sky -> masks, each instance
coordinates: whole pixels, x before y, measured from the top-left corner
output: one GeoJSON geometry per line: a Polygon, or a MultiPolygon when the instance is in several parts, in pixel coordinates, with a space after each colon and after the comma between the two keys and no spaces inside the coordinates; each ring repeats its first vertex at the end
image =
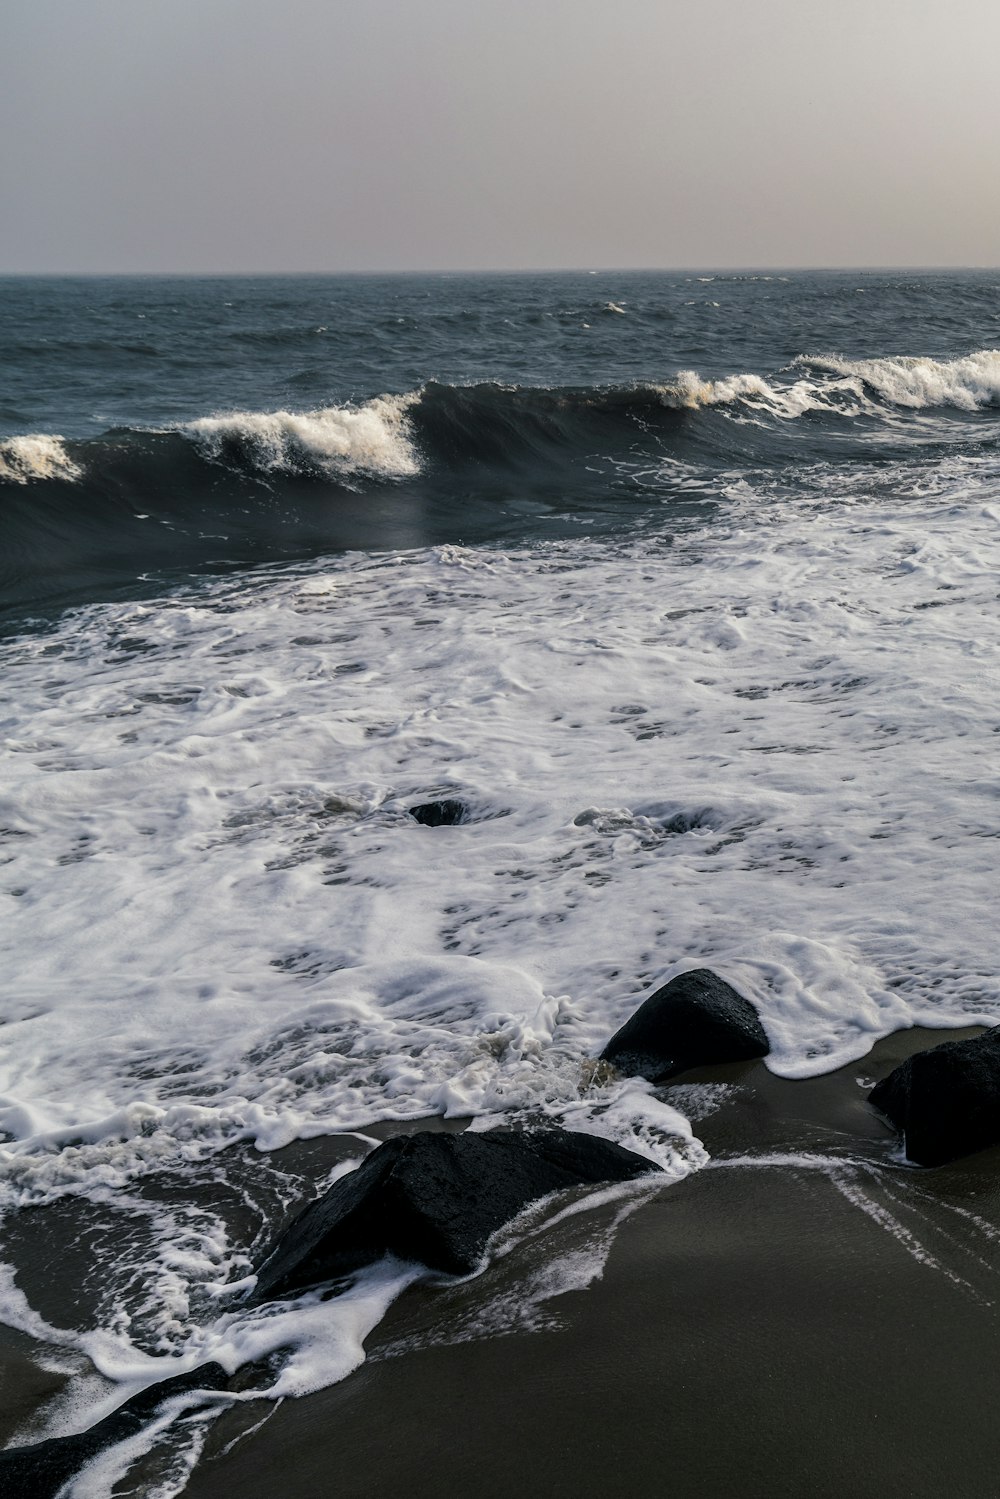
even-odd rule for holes
{"type": "Polygon", "coordinates": [[[910,266],[1000,265],[1000,6],[993,0],[636,0],[204,0],[2,0],[0,21],[0,272],[266,272],[603,267],[910,266]]]}

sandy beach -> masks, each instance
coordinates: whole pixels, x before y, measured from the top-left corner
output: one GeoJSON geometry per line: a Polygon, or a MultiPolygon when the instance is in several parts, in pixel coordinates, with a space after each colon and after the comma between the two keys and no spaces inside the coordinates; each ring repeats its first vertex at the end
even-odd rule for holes
{"type": "MultiPolygon", "coordinates": [[[[370,1341],[368,1362],[341,1386],[280,1407],[261,1429],[220,1455],[249,1417],[247,1409],[220,1419],[188,1490],[192,1499],[289,1496],[475,1493],[495,1499],[521,1494],[613,1493],[768,1496],[994,1495],[1000,1442],[995,1420],[996,1268],[992,1250],[1000,1222],[996,1150],[932,1174],[887,1163],[888,1133],[866,1105],[857,1077],[882,1076],[905,1054],[948,1037],[912,1031],[884,1042],[864,1064],[800,1084],[780,1081],[758,1064],[742,1069],[736,1095],[697,1128],[716,1158],[714,1167],[657,1193],[619,1228],[602,1280],[549,1303],[550,1326],[436,1347],[476,1304],[517,1281],[517,1254],[456,1294],[417,1288],[399,1301],[370,1341]],[[811,1155],[823,1165],[771,1165],[769,1155],[811,1155]],[[727,1155],[759,1154],[764,1165],[727,1166],[727,1155]],[[866,1162],[833,1180],[830,1161],[866,1162]]],[[[731,1080],[731,1069],[700,1078],[731,1080]]],[[[558,1227],[546,1247],[559,1252],[558,1227]]]]}

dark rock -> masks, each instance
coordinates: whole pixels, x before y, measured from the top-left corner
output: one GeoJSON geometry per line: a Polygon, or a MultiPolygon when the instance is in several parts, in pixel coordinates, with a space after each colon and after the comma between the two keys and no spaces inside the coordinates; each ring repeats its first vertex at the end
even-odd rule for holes
{"type": "Polygon", "coordinates": [[[102,1450],[136,1436],[167,1400],[202,1390],[219,1390],[226,1384],[228,1377],[220,1365],[211,1362],[189,1373],[176,1376],[145,1389],[87,1431],[66,1437],[49,1439],[27,1446],[10,1448],[0,1454],[0,1491],[6,1499],[53,1499],[64,1485],[102,1450]]]}
{"type": "Polygon", "coordinates": [[[471,1273],[479,1262],[489,1237],[530,1203],[553,1192],[582,1184],[629,1180],[659,1169],[652,1162],[608,1141],[575,1132],[547,1129],[523,1132],[501,1131],[453,1134],[426,1132],[388,1140],[371,1153],[358,1169],[339,1179],[321,1199],[307,1207],[282,1235],[260,1267],[254,1299],[273,1299],[356,1270],[388,1254],[451,1274],[471,1273]]]}
{"type": "Polygon", "coordinates": [[[459,799],[444,799],[432,801],[409,808],[409,813],[415,820],[423,825],[431,827],[456,825],[469,820],[469,808],[459,799]]]}
{"type": "Polygon", "coordinates": [[[695,969],[680,974],[649,997],[611,1039],[600,1056],[625,1075],[638,1075],[659,1083],[692,1067],[755,1059],[767,1054],[770,1046],[755,1009],[728,984],[708,969],[695,969]]]}
{"type": "Polygon", "coordinates": [[[907,1158],[919,1164],[934,1167],[1000,1142],[1000,1027],[995,1027],[979,1037],[946,1043],[919,1053],[905,1060],[872,1090],[869,1101],[903,1133],[907,1158]]]}

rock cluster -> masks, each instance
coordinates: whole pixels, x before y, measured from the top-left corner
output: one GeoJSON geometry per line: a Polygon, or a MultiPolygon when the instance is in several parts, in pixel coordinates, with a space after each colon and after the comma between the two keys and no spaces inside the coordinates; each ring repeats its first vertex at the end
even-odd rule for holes
{"type": "MultiPolygon", "coordinates": [[[[660,1169],[651,1161],[602,1138],[557,1128],[454,1133],[425,1131],[389,1139],[309,1206],[280,1234],[259,1265],[252,1300],[269,1302],[338,1279],[390,1254],[448,1275],[473,1273],[481,1263],[491,1236],[529,1205],[558,1191],[601,1183],[629,1181],[660,1169]]],[[[908,1058],[872,1090],[871,1103],[902,1133],[908,1158],[922,1165],[937,1166],[1000,1141],[1000,1031],[999,1027],[973,1040],[946,1043],[908,1058]]],[[[661,1083],[695,1067],[748,1061],[768,1055],[769,1043],[754,1007],[714,972],[698,968],[679,975],[653,993],[607,1043],[600,1059],[618,1072],[661,1083]]],[[[0,1491],[14,1499],[53,1499],[69,1478],[100,1451],[137,1433],[169,1399],[222,1389],[227,1377],[218,1364],[212,1364],[145,1390],[86,1432],[0,1453],[0,1491]]],[[[461,822],[468,814],[463,802],[441,800],[409,809],[413,817],[431,827],[461,822]]]]}

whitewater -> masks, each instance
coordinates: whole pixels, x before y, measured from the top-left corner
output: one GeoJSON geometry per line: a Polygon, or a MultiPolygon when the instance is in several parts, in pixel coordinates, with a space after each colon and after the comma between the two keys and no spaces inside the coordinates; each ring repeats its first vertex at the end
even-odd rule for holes
{"type": "MultiPolygon", "coordinates": [[[[608,1136],[662,1165],[667,1177],[580,1203],[581,1239],[467,1334],[492,1337],[601,1275],[615,1228],[587,1216],[612,1204],[615,1222],[708,1161],[697,1119],[715,1106],[711,1087],[660,1090],[595,1065],[604,1042],[656,985],[687,968],[712,967],[758,1008],[778,1076],[804,1079],[865,1058],[875,1040],[904,1028],[1000,1022],[995,895],[1000,786],[997,770],[1000,353],[980,342],[948,351],[808,353],[804,337],[780,359],[723,357],[707,333],[702,359],[637,369],[632,324],[664,343],[647,283],[595,285],[588,313],[625,352],[599,385],[562,363],[556,380],[519,382],[486,341],[465,384],[448,365],[450,332],[422,381],[384,355],[365,392],[316,403],[215,401],[213,410],[50,412],[52,432],[15,431],[0,444],[9,516],[55,527],[83,553],[121,502],[136,533],[155,526],[180,550],[144,553],[137,541],[107,587],[87,560],[88,600],[18,604],[1,642],[4,773],[0,802],[5,1024],[0,1032],[0,1206],[6,1214],[83,1200],[130,1219],[127,1265],[98,1247],[100,1289],[86,1325],[53,1326],[6,1271],[0,1313],[82,1374],[75,1397],[44,1417],[44,1435],[84,1427],[142,1385],[217,1358],[229,1370],[268,1363],[260,1389],[277,1398],[318,1389],[357,1367],[367,1333],[418,1272],[388,1261],[331,1302],[313,1294],[265,1311],[241,1308],[267,1203],[300,1203],[320,1190],[295,1152],[333,1136],[347,1142],[329,1181],[393,1128],[433,1117],[481,1128],[550,1121],[608,1136]],[[322,506],[300,551],[237,556],[225,500],[274,537],[294,505],[322,506]],[[346,505],[382,517],[406,498],[380,545],[316,545],[346,505]],[[198,465],[199,511],[184,510],[183,467],[153,495],[142,477],[183,450],[198,465]],[[254,1204],[244,1239],[229,1208],[183,1204],[184,1184],[197,1181],[254,1204]],[[408,810],[431,797],[459,798],[468,811],[457,826],[422,827],[408,810]],[[450,516],[441,532],[422,530],[435,504],[450,516]]],[[[711,318],[727,288],[676,278],[676,314],[711,318]]],[[[772,319],[787,292],[732,278],[733,297],[764,296],[772,319]]],[[[459,292],[429,302],[468,337],[459,292]]],[[[195,1422],[171,1489],[178,1493],[199,1449],[195,1422]]],[[[837,319],[808,330],[829,350],[849,318],[837,319]]],[[[108,1493],[111,1468],[72,1492],[108,1493]]],[[[544,1237],[544,1215],[513,1232],[544,1237]]]]}

